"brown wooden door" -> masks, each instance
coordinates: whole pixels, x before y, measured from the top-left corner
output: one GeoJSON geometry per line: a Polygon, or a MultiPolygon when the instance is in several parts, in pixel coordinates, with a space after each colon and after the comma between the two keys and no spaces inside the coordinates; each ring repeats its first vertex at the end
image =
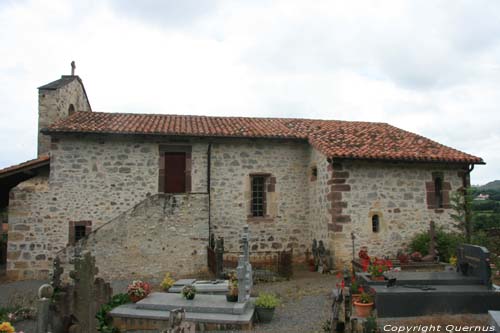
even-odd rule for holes
{"type": "Polygon", "coordinates": [[[174,153],[165,153],[165,193],[186,193],[186,153],[182,152],[176,152],[174,153]]]}

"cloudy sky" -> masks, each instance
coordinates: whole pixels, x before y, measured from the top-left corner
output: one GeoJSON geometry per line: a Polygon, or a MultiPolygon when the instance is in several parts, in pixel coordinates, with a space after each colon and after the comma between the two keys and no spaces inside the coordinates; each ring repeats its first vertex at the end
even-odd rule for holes
{"type": "Polygon", "coordinates": [[[78,74],[83,79],[92,106],[95,111],[281,117],[298,117],[385,122],[423,135],[442,143],[484,158],[487,166],[476,166],[472,179],[473,184],[482,184],[500,177],[500,0],[404,1],[400,0],[354,1],[181,0],[141,0],[52,1],[0,0],[0,168],[32,158],[36,156],[37,87],[70,72],[70,61],[76,60],[78,74]]]}

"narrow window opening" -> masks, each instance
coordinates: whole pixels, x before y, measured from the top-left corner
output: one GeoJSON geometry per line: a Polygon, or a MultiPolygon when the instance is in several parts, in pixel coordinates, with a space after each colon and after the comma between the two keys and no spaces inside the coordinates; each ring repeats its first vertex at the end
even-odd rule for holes
{"type": "Polygon", "coordinates": [[[75,241],[75,242],[79,242],[78,241],[86,236],[86,228],[88,228],[84,225],[75,225],[74,229],[75,241]]]}
{"type": "Polygon", "coordinates": [[[312,167],[312,175],[313,177],[317,177],[318,173],[318,170],[316,166],[312,167]]]}
{"type": "Polygon", "coordinates": [[[373,215],[372,218],[372,231],[375,233],[379,232],[380,228],[379,220],[379,216],[377,215],[373,215]]]}
{"type": "Polygon", "coordinates": [[[443,208],[443,194],[442,189],[443,185],[442,178],[440,177],[436,177],[434,180],[435,191],[436,205],[437,208],[443,208]]]}
{"type": "Polygon", "coordinates": [[[251,176],[251,192],[252,196],[251,207],[251,215],[254,217],[261,217],[265,216],[266,212],[265,193],[266,195],[265,188],[265,184],[266,176],[251,176]]]}
{"type": "Polygon", "coordinates": [[[75,111],[75,108],[73,104],[70,104],[68,110],[68,116],[72,115],[75,111]]]}

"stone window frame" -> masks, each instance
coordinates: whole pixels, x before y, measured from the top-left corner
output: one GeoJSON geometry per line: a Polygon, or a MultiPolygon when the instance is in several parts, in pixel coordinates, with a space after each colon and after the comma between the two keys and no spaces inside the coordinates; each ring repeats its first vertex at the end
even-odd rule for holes
{"type": "Polygon", "coordinates": [[[68,244],[71,245],[75,245],[76,241],[75,237],[76,227],[79,227],[84,226],[85,228],[85,237],[89,235],[91,233],[92,229],[92,221],[86,220],[82,220],[84,221],[70,221],[69,224],[69,231],[68,244]]]}
{"type": "Polygon", "coordinates": [[[432,181],[426,182],[426,197],[427,205],[428,209],[434,209],[436,213],[442,213],[446,209],[451,208],[450,201],[450,196],[451,186],[450,182],[445,181],[444,172],[432,172],[432,181]]]}
{"type": "Polygon", "coordinates": [[[185,171],[185,193],[191,193],[192,189],[192,145],[173,145],[163,144],[159,146],[159,168],[158,191],[160,193],[165,193],[165,153],[185,153],[186,158],[185,171]]]}
{"type": "Polygon", "coordinates": [[[310,169],[310,181],[312,182],[317,180],[318,176],[318,169],[317,165],[312,165],[310,169]]]}
{"type": "Polygon", "coordinates": [[[272,215],[269,215],[269,206],[268,193],[275,192],[276,184],[276,178],[271,173],[259,172],[254,173],[249,173],[249,187],[248,191],[250,192],[250,196],[248,212],[248,217],[247,215],[248,222],[273,221],[272,215]],[[264,185],[265,189],[264,194],[264,216],[254,216],[252,210],[252,204],[253,200],[252,193],[252,177],[264,177],[265,180],[264,185]]]}

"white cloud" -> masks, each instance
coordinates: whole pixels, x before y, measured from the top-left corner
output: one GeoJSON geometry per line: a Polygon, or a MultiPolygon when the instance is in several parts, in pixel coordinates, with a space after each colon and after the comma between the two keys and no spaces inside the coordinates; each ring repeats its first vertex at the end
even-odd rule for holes
{"type": "Polygon", "coordinates": [[[462,1],[442,0],[430,2],[412,1],[229,1],[169,1],[125,2],[112,0],[79,2],[58,0],[46,1],[4,2],[0,7],[0,140],[7,143],[0,147],[0,168],[34,157],[36,149],[37,87],[68,73],[70,60],[76,60],[78,73],[83,79],[94,110],[117,112],[146,112],[188,114],[308,117],[333,119],[382,121],[429,137],[449,146],[483,157],[489,165],[477,167],[473,174],[473,184],[500,178],[499,159],[500,115],[497,111],[500,104],[500,3],[493,1],[462,1]]]}

